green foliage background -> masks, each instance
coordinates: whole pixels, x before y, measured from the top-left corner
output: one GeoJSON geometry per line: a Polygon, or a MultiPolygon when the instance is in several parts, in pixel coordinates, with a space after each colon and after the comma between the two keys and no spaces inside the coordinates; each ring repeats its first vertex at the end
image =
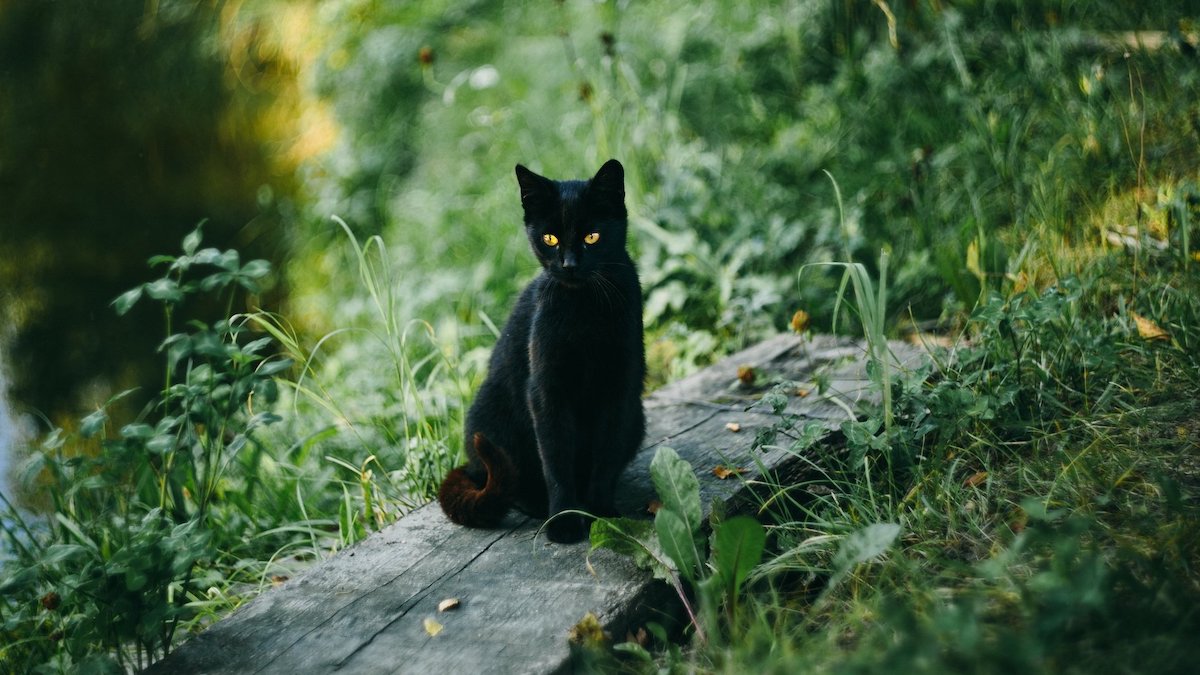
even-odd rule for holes
{"type": "MultiPolygon", "coordinates": [[[[1196,387],[1195,231],[1200,134],[1198,9],[1191,3],[810,0],[514,3],[382,0],[107,3],[15,0],[0,4],[0,340],[14,405],[47,436],[29,443],[20,502],[6,517],[0,664],[46,671],[140,666],[265,586],[381,527],[423,501],[461,454],[460,422],[496,333],[520,287],[538,271],[521,233],[514,163],[556,177],[586,177],[611,156],[625,163],[634,247],[645,291],[651,389],[780,329],[802,308],[821,330],[858,332],[860,313],[834,314],[842,268],[810,263],[855,262],[858,274],[888,281],[871,335],[960,334],[974,343],[946,368],[896,376],[886,411],[867,411],[844,431],[857,461],[886,450],[889,484],[864,483],[850,466],[829,468],[848,505],[817,503],[771,517],[767,567],[749,576],[756,598],[716,634],[740,638],[687,655],[690,665],[718,671],[753,662],[784,670],[813,652],[846,668],[950,669],[973,654],[940,648],[977,629],[980,659],[1041,667],[1073,649],[1097,616],[1154,585],[1184,594],[1195,549],[1190,537],[1166,537],[1181,553],[1163,560],[1137,554],[1158,536],[1137,514],[1149,509],[1175,528],[1194,522],[1192,484],[1167,470],[1195,433],[1183,423],[1177,444],[1134,458],[1138,437],[1195,411],[1161,405],[1196,387]],[[823,552],[778,574],[780,550],[894,521],[905,528],[895,566],[840,565],[823,552]],[[1032,494],[1067,511],[1028,512],[1031,535],[996,534],[1032,494]],[[996,477],[987,518],[958,473],[966,465],[996,477]],[[799,624],[782,618],[813,606],[804,589],[834,568],[840,580],[799,624]],[[1166,345],[1137,338],[1135,314],[1167,329],[1166,345]],[[1115,450],[1092,466],[1070,448],[1102,441],[1115,450]],[[949,605],[921,575],[941,575],[965,600],[949,605]],[[1079,600],[1103,585],[1098,614],[1077,611],[1079,600]],[[1136,420],[1135,432],[1089,435],[1116,420],[1136,420]],[[960,566],[935,548],[970,551],[960,566]],[[1134,525],[1133,544],[1113,534],[1134,525]]],[[[1146,601],[1138,612],[1174,611],[1146,601]]]]}

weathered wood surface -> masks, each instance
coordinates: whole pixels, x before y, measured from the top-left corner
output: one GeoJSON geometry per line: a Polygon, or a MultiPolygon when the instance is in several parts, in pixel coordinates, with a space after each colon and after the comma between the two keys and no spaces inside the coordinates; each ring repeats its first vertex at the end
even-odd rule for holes
{"type": "MultiPolygon", "coordinates": [[[[566,632],[591,611],[612,635],[619,636],[673,608],[670,589],[616,554],[600,550],[587,559],[587,544],[555,545],[536,535],[539,522],[513,514],[496,531],[473,530],[451,525],[433,503],[277,588],[268,591],[186,643],[147,672],[167,674],[214,673],[502,673],[552,673],[572,670],[566,632]],[[460,608],[439,614],[437,604],[445,598],[460,598],[460,608]],[[424,625],[427,618],[443,624],[441,633],[430,637],[424,625]]],[[[642,515],[654,495],[647,468],[657,446],[670,445],[695,466],[705,505],[715,498],[736,508],[761,469],[784,475],[805,462],[780,448],[751,452],[757,430],[779,419],[757,400],[773,381],[792,380],[804,386],[820,373],[829,383],[828,394],[791,395],[787,412],[836,428],[849,414],[830,397],[851,405],[869,395],[862,342],[843,338],[779,336],[732,356],[692,376],[657,391],[646,399],[648,430],[645,447],[625,473],[618,506],[629,515],[642,515]],[[710,470],[720,464],[751,469],[739,479],[718,480],[710,470]],[[754,366],[757,376],[754,387],[738,382],[737,371],[743,365],[754,366]],[[740,426],[738,433],[725,428],[730,421],[740,426]]],[[[891,346],[900,360],[909,364],[920,358],[916,348],[898,343],[891,346]]]]}

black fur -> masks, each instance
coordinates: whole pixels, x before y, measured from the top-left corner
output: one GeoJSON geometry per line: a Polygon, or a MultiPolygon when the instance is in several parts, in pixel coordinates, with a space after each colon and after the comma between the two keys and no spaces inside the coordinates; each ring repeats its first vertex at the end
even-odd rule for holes
{"type": "MultiPolygon", "coordinates": [[[[465,430],[469,460],[464,472],[477,487],[491,490],[489,465],[475,449],[481,441],[505,456],[516,474],[509,485],[495,485],[505,502],[539,518],[574,509],[611,516],[618,475],[638,450],[646,430],[641,398],[645,371],[641,293],[635,266],[626,250],[627,218],[624,203],[623,168],[612,159],[589,181],[552,181],[517,165],[526,234],[544,271],[523,291],[492,353],[488,374],[467,416],[465,430]],[[548,245],[542,238],[548,233],[557,238],[557,246],[548,245]],[[584,242],[592,232],[600,236],[594,244],[584,242]]],[[[549,539],[561,542],[577,541],[586,535],[588,524],[582,517],[572,515],[553,518],[546,528],[549,539]]],[[[498,520],[496,513],[483,518],[447,505],[462,501],[461,489],[446,484],[440,499],[449,517],[466,525],[485,526],[498,520]]]]}

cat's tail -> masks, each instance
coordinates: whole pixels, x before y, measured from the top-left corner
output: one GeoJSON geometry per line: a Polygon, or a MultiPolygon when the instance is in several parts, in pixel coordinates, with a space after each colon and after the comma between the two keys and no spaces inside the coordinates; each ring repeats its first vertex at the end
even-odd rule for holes
{"type": "Polygon", "coordinates": [[[487,475],[484,485],[480,486],[467,474],[465,466],[450,470],[439,489],[438,498],[443,511],[451,521],[465,526],[485,528],[497,526],[510,507],[510,498],[516,478],[516,470],[511,460],[503,450],[493,445],[482,433],[476,432],[473,436],[473,443],[476,454],[486,469],[487,475]]]}

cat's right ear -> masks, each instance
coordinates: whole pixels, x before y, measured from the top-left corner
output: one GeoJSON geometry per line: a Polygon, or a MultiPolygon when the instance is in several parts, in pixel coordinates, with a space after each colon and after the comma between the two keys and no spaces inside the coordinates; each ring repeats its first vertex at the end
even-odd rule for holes
{"type": "Polygon", "coordinates": [[[544,203],[553,193],[554,185],[552,181],[531,171],[522,165],[516,164],[515,171],[520,189],[522,205],[527,210],[533,206],[544,203]]]}

